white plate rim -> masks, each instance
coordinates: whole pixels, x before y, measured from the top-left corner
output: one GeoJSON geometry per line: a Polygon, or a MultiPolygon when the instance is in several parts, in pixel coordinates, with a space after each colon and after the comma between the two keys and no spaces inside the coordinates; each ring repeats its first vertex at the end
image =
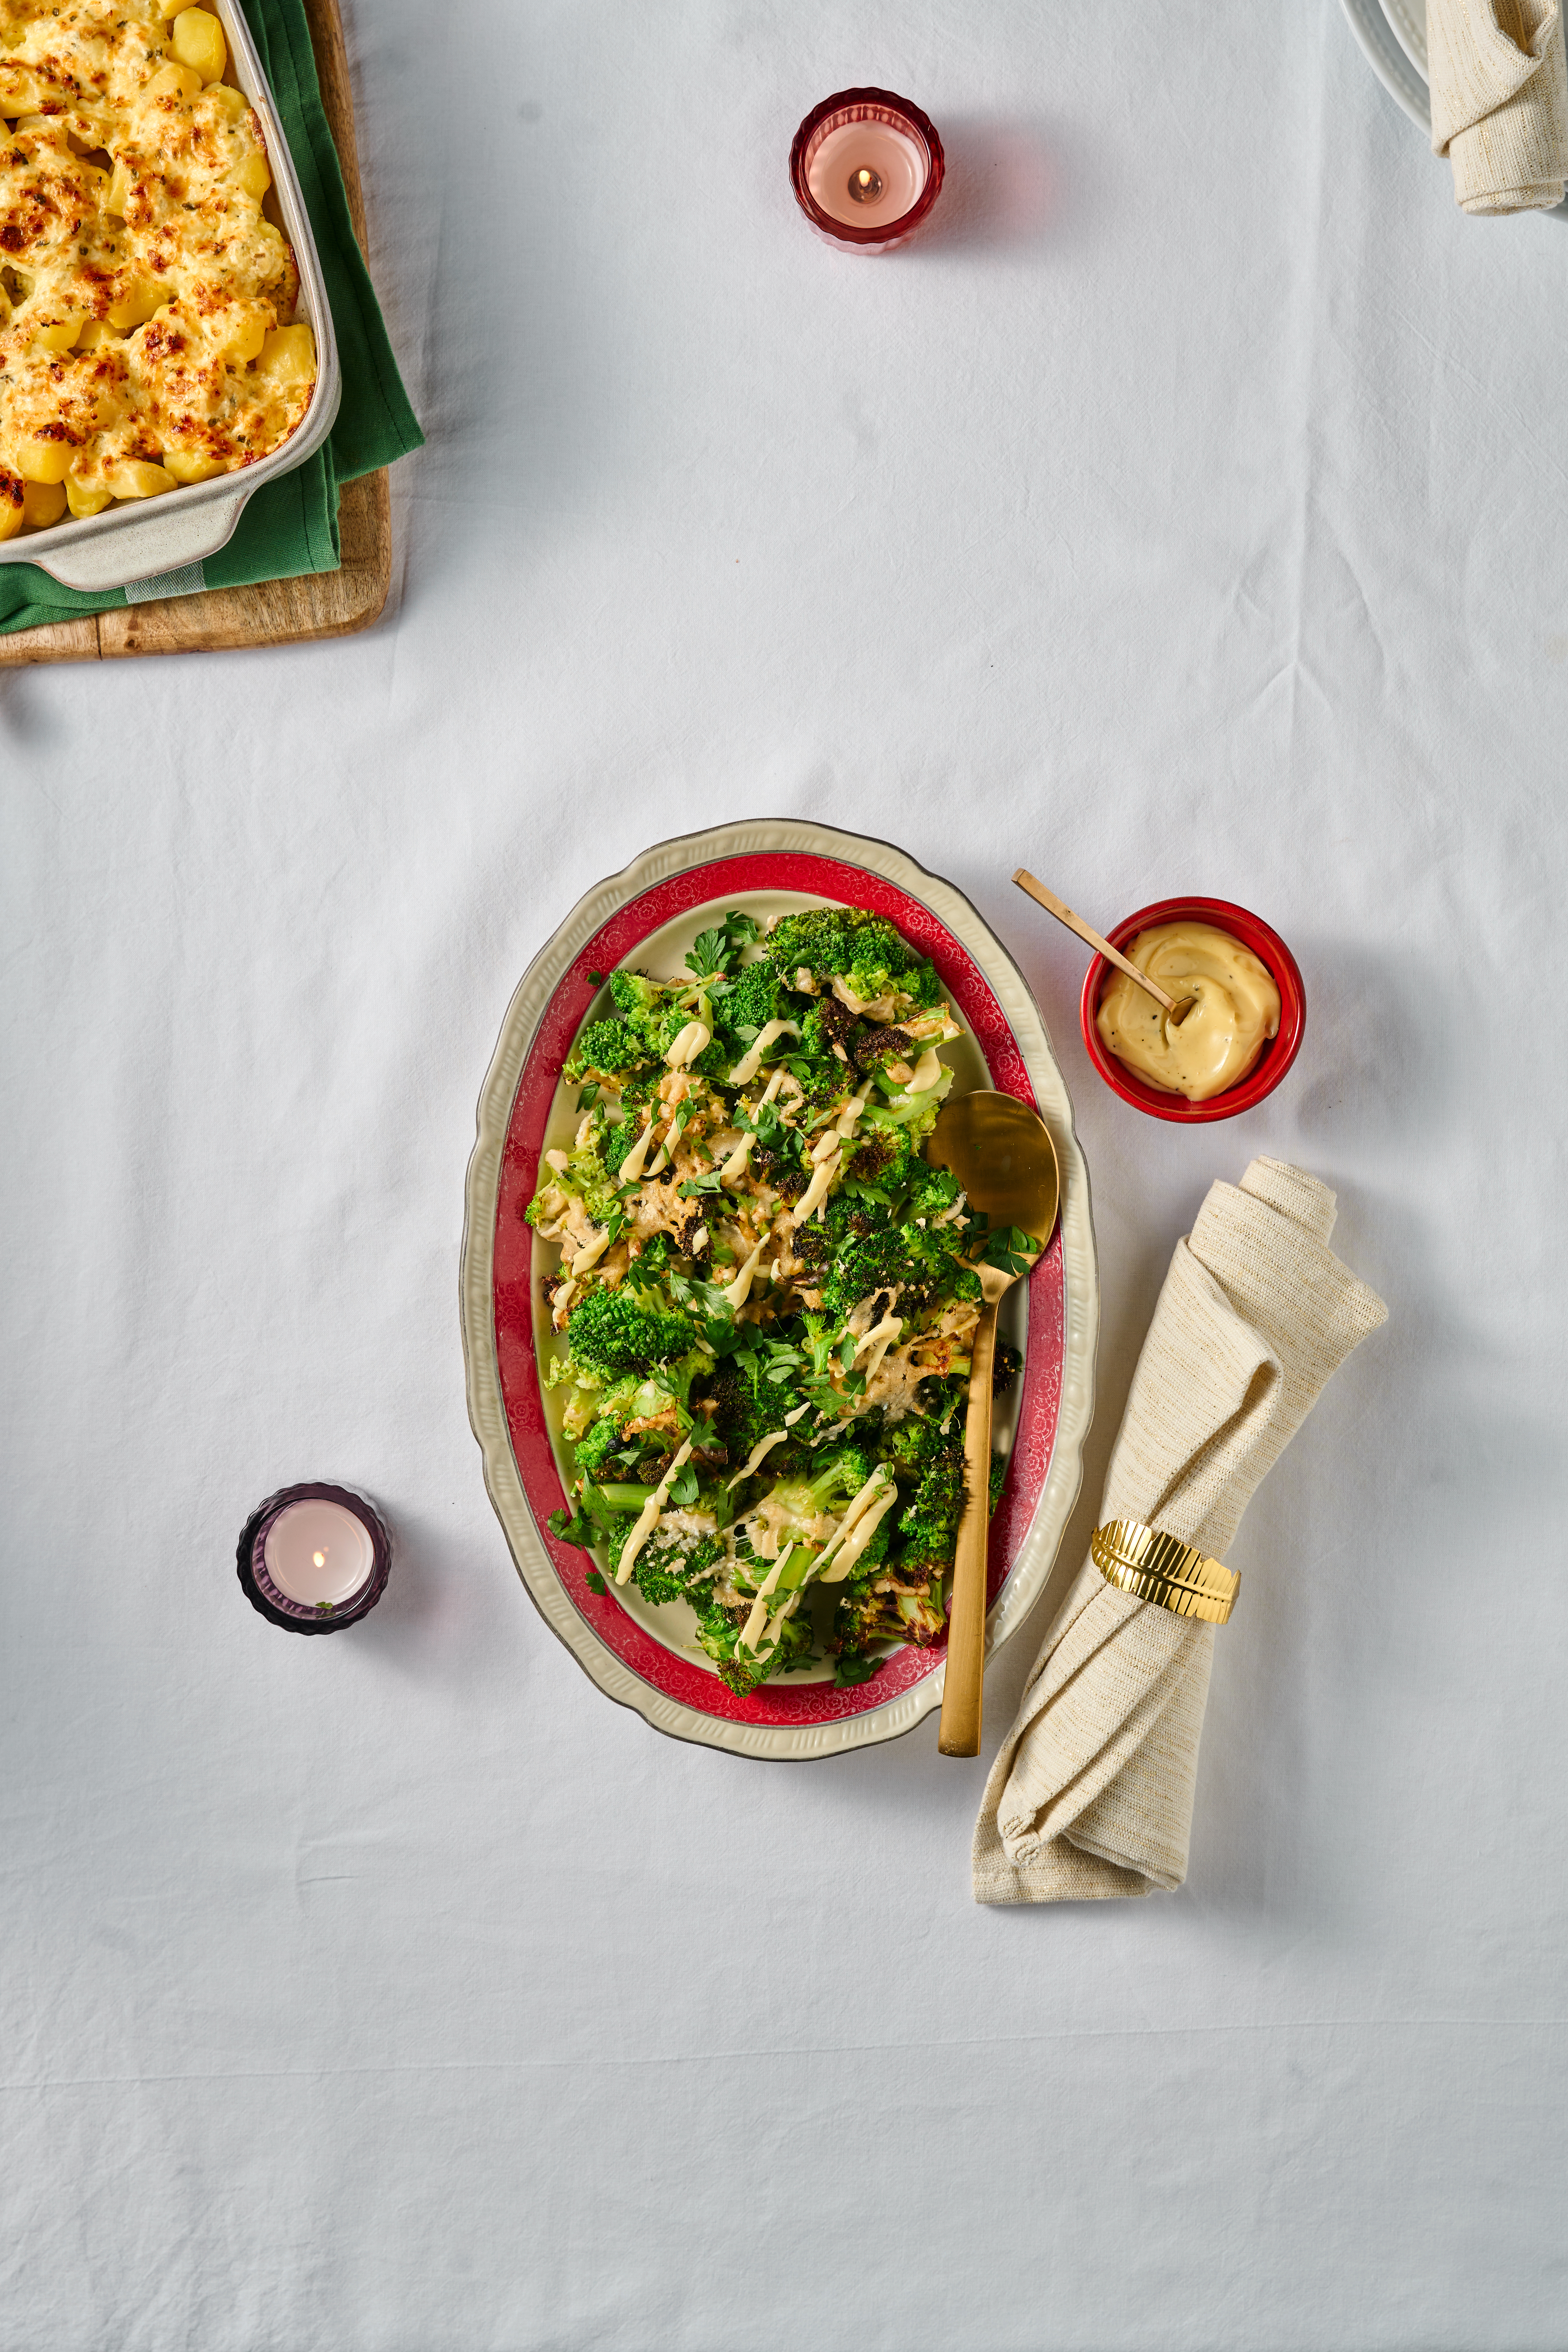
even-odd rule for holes
{"type": "Polygon", "coordinates": [[[1399,44],[1424,84],[1429,85],[1428,59],[1425,0],[1419,0],[1419,5],[1412,5],[1412,0],[1381,0],[1384,13],[1399,44]]]}
{"type": "Polygon", "coordinates": [[[469,1420],[481,1452],[487,1488],[525,1588],[546,1622],[600,1689],[668,1736],[728,1752],[776,1760],[803,1760],[871,1746],[905,1734],[941,1703],[944,1667],[879,1707],[837,1721],[786,1727],[709,1717],[654,1689],[608,1651],[573,1606],[539,1538],[511,1446],[500,1388],[492,1307],[493,1233],[504,1145],[519,1080],[535,1034],[556,989],[584,946],[626,899],[677,874],[723,857],[784,853],[826,856],[877,874],[921,900],[973,957],[995,994],[1022,1056],[1057,1149],[1062,1177],[1064,1326],[1060,1407],[1055,1444],[1038,1503],[987,1625],[988,1664],[1042,1593],[1080,1486],[1083,1450],[1092,1414],[1100,1298],[1088,1170],[1075,1133],[1071,1102],[1041,1013],[1017,965],[964,895],[891,844],[798,819],[752,819],[656,844],[584,894],[529,965],[510,1000],[479,1100],[476,1141],[468,1169],[459,1297],[469,1420]]]}
{"type": "Polygon", "coordinates": [[[1426,84],[1395,33],[1380,0],[1342,0],[1342,10],[1354,37],[1379,80],[1410,119],[1430,138],[1430,104],[1426,84]]]}

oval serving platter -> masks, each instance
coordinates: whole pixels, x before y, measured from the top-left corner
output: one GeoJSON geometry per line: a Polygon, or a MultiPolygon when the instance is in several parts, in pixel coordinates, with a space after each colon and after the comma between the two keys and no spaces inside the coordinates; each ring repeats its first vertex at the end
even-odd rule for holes
{"type": "Polygon", "coordinates": [[[589,1587],[592,1557],[550,1535],[546,1518],[566,1497],[537,1366],[549,1325],[539,1285],[556,1255],[524,1222],[542,1152],[576,1124],[561,1068],[607,971],[623,963],[674,971],[703,922],[737,906],[764,919],[792,905],[853,903],[887,916],[936,970],[973,1045],[953,1047],[958,1085],[988,1083],[1037,1107],[1054,1138],[1063,1179],[1059,1225],[1027,1286],[1025,1362],[1008,1471],[990,1536],[988,1656],[1015,1631],[1043,1589],[1080,1483],[1082,1449],[1091,1413],[1099,1294],[1087,1170],[1074,1133],[1070,1100],[1037,1005],[1017,967],[964,897],[891,845],[797,820],[751,820],[657,845],[582,898],[523,975],[510,1004],[479,1104],[478,1136],[468,1175],[461,1302],[469,1417],[483,1456],[487,1486],[523,1583],[549,1625],[603,1691],[667,1735],[757,1758],[804,1760],[903,1735],[941,1702],[946,1646],[899,1649],[870,1682],[840,1691],[830,1679],[789,1675],[742,1697],[729,1691],[704,1657],[663,1627],[671,1613],[626,1605],[626,1596],[589,1587]]]}

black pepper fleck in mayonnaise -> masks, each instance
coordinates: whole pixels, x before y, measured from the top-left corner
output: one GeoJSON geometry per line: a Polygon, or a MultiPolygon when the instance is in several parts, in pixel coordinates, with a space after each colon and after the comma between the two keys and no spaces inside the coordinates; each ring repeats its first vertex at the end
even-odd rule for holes
{"type": "Polygon", "coordinates": [[[1180,920],[1145,929],[1125,951],[1130,960],[1175,1000],[1193,995],[1197,1000],[1179,1024],[1126,975],[1114,971],[1097,1010],[1097,1030],[1106,1047],[1147,1084],[1197,1102],[1209,1099],[1239,1083],[1254,1066],[1266,1043],[1278,1034],[1280,1013],[1279,991],[1259,959],[1226,931],[1200,921],[1180,920]]]}

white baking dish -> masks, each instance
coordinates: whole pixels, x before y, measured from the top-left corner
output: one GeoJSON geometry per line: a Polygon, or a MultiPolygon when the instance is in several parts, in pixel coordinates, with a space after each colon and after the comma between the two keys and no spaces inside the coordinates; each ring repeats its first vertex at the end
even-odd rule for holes
{"type": "Polygon", "coordinates": [[[325,442],[337,415],[342,386],[335,337],[319,259],[300,187],[247,26],[237,0],[202,0],[222,21],[236,79],[259,118],[284,231],[295,253],[300,284],[296,315],[310,324],[316,343],[317,376],[309,409],[292,436],[254,465],[158,496],[142,503],[109,508],[97,516],[68,521],[0,543],[0,562],[35,563],[68,587],[91,592],[145,582],[196,563],[215,553],[231,539],[248,499],[265,484],[303,464],[325,442]]]}

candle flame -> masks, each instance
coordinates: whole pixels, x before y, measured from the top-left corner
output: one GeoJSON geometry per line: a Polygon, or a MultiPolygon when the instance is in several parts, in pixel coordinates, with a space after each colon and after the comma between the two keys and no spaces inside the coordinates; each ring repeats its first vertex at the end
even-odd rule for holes
{"type": "Polygon", "coordinates": [[[325,1565],[326,1556],[323,1551],[318,1550],[312,1554],[313,1563],[318,1569],[325,1565]]]}

